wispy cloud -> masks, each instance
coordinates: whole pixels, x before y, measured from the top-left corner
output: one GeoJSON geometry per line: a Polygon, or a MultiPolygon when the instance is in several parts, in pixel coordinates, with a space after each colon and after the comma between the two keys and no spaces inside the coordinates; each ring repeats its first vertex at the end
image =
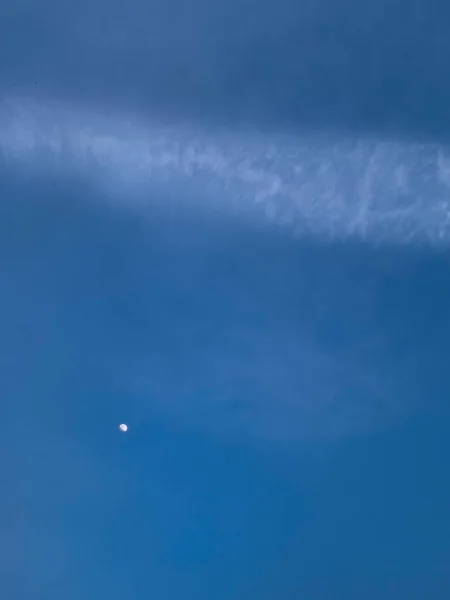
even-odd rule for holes
{"type": "Polygon", "coordinates": [[[345,138],[322,134],[287,135],[213,129],[194,125],[166,125],[121,114],[102,114],[53,103],[42,104],[17,99],[3,102],[0,108],[0,147],[4,157],[25,168],[76,170],[80,175],[91,178],[114,194],[129,198],[131,193],[142,195],[152,183],[182,184],[185,190],[201,195],[208,202],[218,201],[237,210],[252,211],[298,234],[341,239],[349,237],[402,244],[410,242],[446,244],[450,239],[450,149],[437,145],[370,139],[345,138]]]}

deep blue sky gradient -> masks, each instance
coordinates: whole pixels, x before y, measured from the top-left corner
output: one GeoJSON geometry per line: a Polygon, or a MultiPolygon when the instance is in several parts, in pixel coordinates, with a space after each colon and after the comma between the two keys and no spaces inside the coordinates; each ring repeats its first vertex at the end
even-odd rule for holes
{"type": "MultiPolygon", "coordinates": [[[[415,246],[393,236],[387,244],[361,239],[302,239],[212,202],[209,208],[178,184],[150,185],[136,210],[132,193],[119,202],[79,170],[40,172],[40,163],[18,163],[4,150],[0,167],[0,394],[5,415],[1,445],[0,572],[5,600],[191,599],[446,600],[450,591],[450,411],[450,256],[445,244],[436,250],[427,242],[415,246]],[[117,431],[120,421],[130,424],[126,435],[117,431]]],[[[6,3],[0,7],[0,89],[3,99],[19,97],[47,105],[67,100],[74,111],[115,110],[120,114],[227,123],[244,122],[285,131],[334,129],[364,138],[370,133],[411,140],[427,138],[444,145],[450,124],[450,10],[444,2],[246,2],[180,3],[6,3]]]]}

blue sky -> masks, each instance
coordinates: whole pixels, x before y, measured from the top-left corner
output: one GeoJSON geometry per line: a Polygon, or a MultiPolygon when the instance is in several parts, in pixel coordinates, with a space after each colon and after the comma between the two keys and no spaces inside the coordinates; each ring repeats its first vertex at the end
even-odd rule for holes
{"type": "Polygon", "coordinates": [[[448,146],[448,9],[441,3],[290,2],[200,2],[189,7],[176,1],[166,3],[22,3],[0,7],[0,390],[6,412],[2,443],[0,518],[0,570],[5,597],[12,600],[125,598],[190,599],[447,599],[450,551],[449,398],[450,280],[448,276],[450,229],[450,152],[448,146]],[[125,435],[117,428],[122,421],[130,426],[125,435]]]}

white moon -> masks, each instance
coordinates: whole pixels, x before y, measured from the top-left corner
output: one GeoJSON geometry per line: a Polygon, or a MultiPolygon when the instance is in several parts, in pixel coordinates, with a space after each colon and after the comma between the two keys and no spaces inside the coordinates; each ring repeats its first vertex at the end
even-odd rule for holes
{"type": "Polygon", "coordinates": [[[128,428],[129,427],[125,424],[120,424],[119,428],[122,432],[126,432],[128,428]]]}

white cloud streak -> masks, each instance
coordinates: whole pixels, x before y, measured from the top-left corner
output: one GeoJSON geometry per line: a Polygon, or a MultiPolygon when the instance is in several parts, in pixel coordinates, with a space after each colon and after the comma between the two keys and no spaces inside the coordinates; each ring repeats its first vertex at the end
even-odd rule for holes
{"type": "Polygon", "coordinates": [[[51,172],[55,168],[76,172],[127,198],[134,194],[140,198],[153,183],[181,184],[189,193],[199,194],[208,201],[219,201],[239,210],[253,210],[275,224],[284,226],[297,234],[339,239],[353,237],[374,242],[444,244],[450,242],[450,149],[439,145],[308,134],[295,136],[216,130],[192,126],[168,126],[112,114],[100,114],[53,103],[41,104],[17,99],[3,102],[0,106],[0,147],[4,158],[22,166],[51,172]]]}

